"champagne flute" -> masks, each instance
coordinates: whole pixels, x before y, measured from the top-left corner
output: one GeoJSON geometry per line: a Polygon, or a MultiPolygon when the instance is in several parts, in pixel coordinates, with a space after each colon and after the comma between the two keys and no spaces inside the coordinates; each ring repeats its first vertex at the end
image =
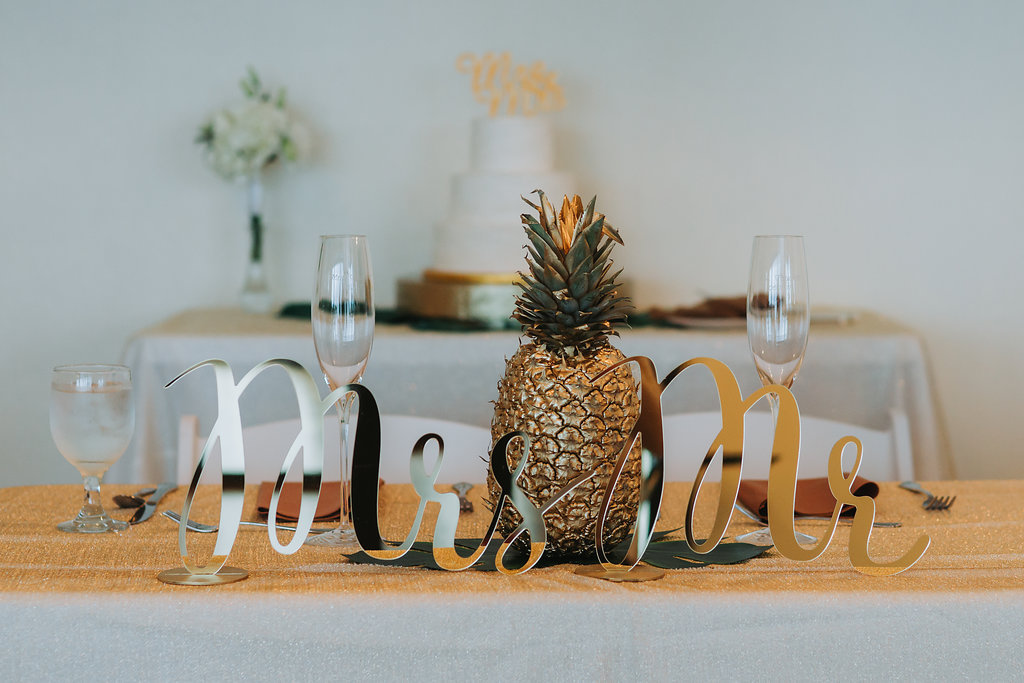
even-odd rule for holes
{"type": "MultiPolygon", "coordinates": [[[[806,347],[810,319],[807,278],[802,236],[758,236],[754,238],[748,287],[746,319],[749,344],[760,379],[765,386],[775,383],[790,389],[800,368],[806,347]]],[[[769,529],[765,528],[734,537],[735,541],[764,545],[773,544],[769,529]]],[[[774,431],[778,419],[779,399],[775,394],[768,394],[774,431]]],[[[797,537],[804,543],[815,543],[817,538],[798,533],[797,537]]]]}
{"type": "MultiPolygon", "coordinates": [[[[321,247],[312,310],[313,339],[317,355],[328,386],[331,390],[360,380],[370,354],[373,339],[375,319],[371,265],[366,235],[330,235],[321,237],[321,247]]],[[[349,443],[349,422],[352,399],[346,397],[337,407],[341,433],[341,517],[339,527],[331,532],[309,537],[305,544],[327,546],[355,550],[359,548],[351,521],[349,443]]]]}
{"type": "MultiPolygon", "coordinates": [[[[747,327],[749,344],[760,379],[764,385],[777,384],[788,388],[792,386],[802,363],[806,347],[810,320],[808,286],[803,241],[801,236],[758,236],[754,239],[747,299],[747,327]]],[[[769,394],[774,424],[778,413],[778,398],[769,394]]]]}
{"type": "Polygon", "coordinates": [[[133,434],[135,416],[130,369],[123,365],[61,365],[53,369],[51,381],[50,423],[51,433],[57,447],[65,459],[77,468],[83,479],[86,500],[76,518],[58,524],[58,529],[68,532],[83,533],[117,532],[129,528],[126,522],[114,520],[104,510],[100,501],[100,481],[107,470],[125,451],[133,434]]]}

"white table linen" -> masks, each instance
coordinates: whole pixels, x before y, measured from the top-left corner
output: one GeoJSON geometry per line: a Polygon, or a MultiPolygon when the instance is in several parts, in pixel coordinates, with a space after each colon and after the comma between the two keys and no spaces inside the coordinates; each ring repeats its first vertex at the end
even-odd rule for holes
{"type": "MultiPolygon", "coordinates": [[[[202,433],[208,433],[217,414],[212,370],[201,370],[165,390],[164,385],[192,364],[215,357],[229,361],[237,379],[258,363],[269,358],[290,358],[302,364],[317,378],[323,394],[327,391],[320,374],[308,322],[280,321],[227,309],[190,311],[131,338],[123,359],[132,368],[137,402],[136,435],[127,453],[108,471],[107,482],[153,482],[176,479],[178,421],[183,414],[199,415],[202,433]]],[[[925,353],[919,336],[896,324],[863,314],[850,325],[812,324],[805,361],[793,389],[804,414],[882,430],[890,429],[893,411],[907,416],[916,478],[941,479],[954,476],[942,424],[936,410],[925,353]]],[[[467,333],[420,331],[404,326],[379,325],[363,382],[374,391],[382,413],[437,418],[488,427],[498,380],[503,374],[505,358],[514,354],[520,336],[511,332],[467,333]]],[[[642,328],[624,331],[615,344],[628,355],[647,355],[655,361],[661,376],[690,357],[709,356],[726,362],[734,371],[745,394],[760,387],[743,330],[688,330],[642,328]]],[[[240,399],[244,423],[254,424],[298,417],[293,393],[283,371],[271,369],[255,381],[240,399]]],[[[666,415],[719,408],[709,373],[693,368],[676,380],[663,396],[666,415]]]]}
{"type": "Polygon", "coordinates": [[[1021,680],[1020,654],[1024,641],[1024,591],[1002,592],[994,595],[928,594],[917,596],[887,594],[881,584],[877,593],[806,596],[774,593],[703,594],[699,589],[668,596],[624,588],[618,599],[605,595],[599,602],[577,593],[533,595],[513,592],[494,601],[471,595],[461,599],[380,595],[371,599],[339,593],[319,596],[215,595],[208,589],[181,589],[181,595],[144,596],[136,594],[56,595],[49,599],[7,594],[0,603],[5,648],[0,660],[9,680],[94,680],[97,673],[150,680],[228,680],[293,681],[339,679],[355,681],[553,680],[596,681],[738,680],[851,681],[908,680],[1021,680]]]}

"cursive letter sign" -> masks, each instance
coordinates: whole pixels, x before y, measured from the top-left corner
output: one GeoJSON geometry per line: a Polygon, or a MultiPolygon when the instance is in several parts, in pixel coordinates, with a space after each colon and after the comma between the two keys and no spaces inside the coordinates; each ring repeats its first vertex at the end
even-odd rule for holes
{"type": "Polygon", "coordinates": [[[179,524],[179,550],[186,569],[192,575],[212,575],[221,570],[234,543],[241,519],[244,494],[244,452],[239,404],[239,397],[259,374],[271,367],[280,367],[285,370],[295,391],[299,409],[301,427],[283,462],[272,494],[268,515],[268,535],[273,548],[284,555],[294,553],[303,543],[313,522],[322,481],[324,440],[323,431],[323,416],[345,392],[338,390],[331,393],[322,401],[313,379],[301,365],[289,359],[272,359],[254,366],[236,385],[231,367],[224,360],[212,359],[194,365],[169,382],[167,388],[195,370],[205,366],[214,367],[218,402],[218,415],[197,462],[181,512],[182,521],[188,519],[196,490],[206,466],[210,453],[219,440],[221,448],[222,497],[219,524],[212,558],[205,564],[197,564],[189,557],[186,541],[186,524],[179,524]],[[282,545],[277,538],[276,513],[285,479],[300,451],[303,455],[303,472],[300,508],[294,535],[289,543],[282,545]]]}
{"type": "Polygon", "coordinates": [[[351,384],[337,390],[356,394],[358,406],[358,416],[352,463],[352,496],[353,524],[359,544],[367,555],[382,561],[393,561],[405,555],[413,545],[421,525],[426,503],[433,502],[440,506],[432,540],[432,555],[440,568],[455,571],[468,569],[479,560],[496,536],[496,528],[504,505],[510,501],[523,518],[523,522],[500,544],[495,561],[497,569],[505,574],[519,574],[531,568],[540,560],[547,542],[543,514],[572,490],[596,474],[596,469],[580,475],[558,492],[538,510],[516,483],[528,460],[530,440],[525,432],[513,432],[500,438],[492,450],[490,461],[500,492],[488,529],[477,548],[468,556],[461,556],[455,548],[455,534],[460,513],[458,498],[454,493],[439,493],[434,487],[444,459],[443,439],[436,434],[426,434],[416,442],[410,460],[410,476],[420,500],[414,522],[403,543],[397,546],[389,545],[380,535],[378,509],[378,482],[380,457],[380,419],[377,404],[369,389],[359,384],[351,384]],[[504,563],[504,556],[510,545],[524,532],[530,535],[530,555],[521,567],[509,568],[504,563]],[[511,441],[517,438],[524,440],[524,455],[513,472],[508,471],[506,452],[511,441]],[[430,440],[438,441],[439,452],[431,474],[423,468],[423,449],[430,440]]]}
{"type": "MultiPolygon", "coordinates": [[[[381,537],[378,510],[381,427],[377,403],[368,387],[352,383],[329,393],[322,401],[310,374],[293,360],[273,359],[255,366],[236,385],[230,366],[222,360],[207,360],[188,369],[167,385],[208,364],[215,370],[219,414],[197,463],[181,513],[186,520],[210,452],[219,440],[221,447],[222,495],[219,530],[210,562],[199,564],[189,558],[185,542],[186,525],[179,525],[179,549],[188,574],[202,578],[214,575],[223,567],[235,539],[241,517],[244,489],[244,459],[239,397],[259,374],[270,367],[283,367],[291,380],[299,406],[301,427],[282,464],[271,499],[268,534],[275,550],[286,554],[295,552],[310,531],[322,482],[323,416],[340,400],[356,399],[359,409],[353,449],[351,503],[357,541],[369,556],[384,562],[397,560],[410,550],[419,532],[428,502],[440,506],[432,540],[433,559],[443,570],[462,571],[474,565],[498,536],[496,528],[504,506],[511,503],[524,519],[500,544],[495,561],[498,570],[509,575],[525,572],[540,560],[547,543],[543,515],[570,492],[596,474],[597,468],[580,473],[540,507],[534,506],[516,483],[529,461],[530,437],[519,430],[497,440],[490,454],[490,467],[500,490],[486,534],[475,549],[463,557],[455,548],[455,535],[460,513],[457,495],[434,489],[445,458],[442,437],[432,433],[419,437],[410,455],[410,477],[419,498],[416,516],[404,541],[394,546],[381,537]],[[303,488],[297,530],[288,545],[277,540],[276,513],[284,480],[301,451],[303,455],[303,488]],[[525,532],[530,537],[529,557],[518,568],[505,565],[506,550],[525,532]],[[523,440],[523,455],[511,472],[505,457],[511,441],[523,440]],[[440,450],[430,473],[424,468],[424,447],[435,440],[440,450]]],[[[689,367],[702,366],[710,371],[717,387],[723,425],[703,457],[686,507],[685,530],[688,545],[697,553],[710,553],[724,538],[738,494],[743,453],[744,416],[758,401],[773,393],[779,400],[769,473],[768,527],[780,555],[803,562],[818,558],[832,541],[844,503],[854,508],[849,548],[851,563],[862,574],[891,575],[909,568],[921,558],[931,543],[927,535],[921,536],[907,553],[894,561],[878,563],[869,558],[868,547],[876,507],[872,498],[850,492],[862,459],[862,444],[852,436],[842,438],[833,446],[828,463],[828,482],[836,501],[828,532],[817,545],[805,549],[795,538],[795,496],[800,450],[800,417],[797,403],[790,390],[778,385],[765,386],[744,399],[732,371],[718,360],[698,357],[680,364],[658,383],[655,365],[648,357],[630,357],[596,375],[595,380],[632,361],[640,367],[641,414],[624,443],[604,493],[596,525],[596,552],[604,570],[623,573],[642,560],[659,516],[664,487],[664,445],[661,396],[674,379],[689,367]],[[640,504],[630,543],[623,558],[611,559],[605,547],[603,533],[612,495],[629,454],[638,438],[642,446],[640,504]],[[693,510],[709,467],[718,453],[722,452],[722,483],[710,536],[699,542],[693,534],[693,510]],[[856,461],[848,476],[842,472],[842,451],[848,445],[856,446],[856,461]]]]}
{"type": "Polygon", "coordinates": [[[931,541],[927,535],[920,537],[905,555],[891,562],[878,564],[869,558],[868,545],[874,517],[874,501],[869,497],[852,495],[850,488],[860,466],[862,446],[853,436],[840,439],[833,448],[829,460],[829,486],[837,500],[828,531],[817,545],[810,548],[801,547],[795,536],[795,497],[800,446],[800,417],[796,399],[789,390],[780,385],[765,386],[744,399],[734,375],[724,363],[711,358],[695,358],[678,365],[659,384],[653,360],[639,356],[623,360],[599,374],[597,378],[633,361],[639,366],[641,379],[641,415],[626,441],[606,490],[598,520],[596,542],[599,559],[605,569],[624,569],[634,566],[641,559],[659,515],[663,473],[663,439],[661,413],[661,395],[676,377],[689,367],[704,366],[710,371],[717,387],[723,426],[710,445],[698,471],[686,509],[685,530],[688,546],[700,555],[711,552],[724,538],[738,494],[743,452],[744,415],[759,401],[770,394],[777,396],[779,401],[769,473],[768,524],[774,544],[783,556],[793,560],[810,561],[820,556],[832,541],[844,502],[855,507],[849,547],[850,561],[858,571],[872,575],[894,574],[912,567],[923,555],[931,541]],[[626,459],[639,434],[643,455],[650,465],[642,468],[640,512],[629,550],[620,564],[608,561],[601,531],[611,495],[626,459]],[[693,515],[695,504],[709,467],[720,450],[722,454],[721,485],[715,519],[708,540],[696,541],[693,531],[693,515]],[[842,471],[842,450],[850,442],[857,446],[857,457],[852,472],[846,477],[842,471]]]}

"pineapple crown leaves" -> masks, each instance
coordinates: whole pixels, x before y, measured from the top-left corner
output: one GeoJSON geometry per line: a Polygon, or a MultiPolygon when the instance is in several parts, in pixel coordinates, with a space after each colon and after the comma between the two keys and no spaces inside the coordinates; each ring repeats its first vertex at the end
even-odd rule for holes
{"type": "Polygon", "coordinates": [[[558,213],[543,192],[535,189],[540,201],[536,204],[523,196],[524,201],[537,211],[537,217],[524,213],[521,218],[530,242],[527,246],[529,273],[520,273],[522,294],[518,297],[514,318],[524,325],[524,332],[535,341],[563,356],[572,356],[578,352],[585,355],[606,342],[614,324],[624,322],[630,306],[628,298],[618,296],[620,270],[611,275],[610,253],[614,243],[623,244],[618,232],[605,220],[604,214],[595,212],[596,196],[585,208],[578,194],[571,199],[566,196],[558,213]]]}

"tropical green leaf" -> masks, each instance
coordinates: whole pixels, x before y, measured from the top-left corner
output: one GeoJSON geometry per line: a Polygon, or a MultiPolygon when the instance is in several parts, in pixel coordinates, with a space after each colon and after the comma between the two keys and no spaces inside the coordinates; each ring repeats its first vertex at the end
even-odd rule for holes
{"type": "Polygon", "coordinates": [[[699,554],[692,551],[684,539],[651,543],[643,556],[643,561],[654,566],[666,569],[680,569],[706,566],[714,564],[723,565],[740,563],[761,555],[773,546],[761,546],[737,542],[721,543],[708,554],[699,554]]]}
{"type": "MultiPolygon", "coordinates": [[[[733,542],[722,543],[709,553],[701,555],[692,551],[684,540],[662,540],[679,529],[668,531],[655,533],[641,561],[665,569],[683,569],[701,567],[715,564],[720,565],[736,564],[760,556],[772,547],[733,542]]],[[[430,542],[416,542],[407,554],[395,561],[385,561],[374,559],[362,551],[344,555],[352,562],[358,564],[376,564],[407,567],[419,567],[440,570],[433,558],[430,542]]],[[[495,559],[500,543],[495,539],[472,569],[483,571],[496,571],[495,559]]],[[[504,559],[506,566],[513,567],[521,566],[527,558],[526,553],[510,548],[504,559]]],[[[457,539],[455,546],[467,556],[479,546],[481,539],[457,539]]],[[[564,561],[574,564],[598,564],[595,555],[564,561]]],[[[612,558],[621,556],[628,547],[628,539],[617,546],[611,553],[612,558]]],[[[560,564],[564,560],[542,558],[537,567],[548,567],[560,564]]]]}

